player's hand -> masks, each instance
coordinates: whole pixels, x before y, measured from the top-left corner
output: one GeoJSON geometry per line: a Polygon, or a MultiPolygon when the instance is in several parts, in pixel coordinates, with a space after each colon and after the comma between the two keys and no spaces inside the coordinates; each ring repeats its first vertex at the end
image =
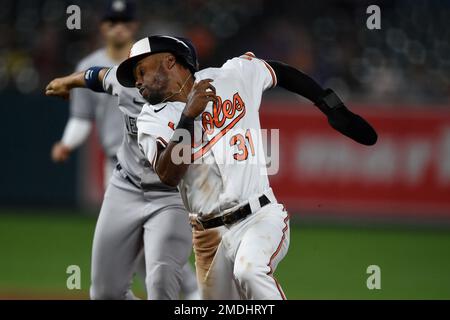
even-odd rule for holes
{"type": "Polygon", "coordinates": [[[185,108],[183,112],[186,116],[194,118],[201,114],[205,109],[207,104],[211,101],[217,101],[216,91],[215,87],[210,83],[214,80],[210,79],[205,79],[193,84],[194,85],[192,89],[187,98],[187,102],[185,108]]]}
{"type": "Polygon", "coordinates": [[[342,134],[348,137],[361,144],[368,146],[372,146],[377,142],[378,136],[374,128],[364,119],[360,116],[352,112],[344,106],[343,107],[330,110],[327,116],[329,124],[336,130],[342,134]]]}
{"type": "Polygon", "coordinates": [[[56,96],[61,97],[65,99],[69,99],[70,95],[70,90],[71,88],[69,84],[68,77],[65,77],[61,78],[56,78],[50,82],[47,86],[45,90],[45,94],[48,96],[56,96]]]}
{"type": "Polygon", "coordinates": [[[51,157],[53,161],[57,163],[64,162],[69,158],[71,151],[71,149],[63,144],[62,142],[58,142],[53,145],[53,147],[51,153],[51,157]]]}

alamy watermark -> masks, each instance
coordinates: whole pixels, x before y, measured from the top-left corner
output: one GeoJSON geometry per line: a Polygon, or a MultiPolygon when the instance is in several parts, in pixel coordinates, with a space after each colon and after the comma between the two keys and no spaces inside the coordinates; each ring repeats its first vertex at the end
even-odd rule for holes
{"type": "Polygon", "coordinates": [[[69,275],[66,281],[66,285],[67,289],[72,290],[81,290],[81,268],[77,265],[69,265],[66,270],[66,273],[69,274],[69,275]]]}
{"type": "Polygon", "coordinates": [[[66,25],[69,30],[80,30],[81,28],[81,10],[79,6],[77,5],[69,5],[66,10],[66,13],[70,16],[68,16],[66,21],[66,25]]]}
{"type": "Polygon", "coordinates": [[[375,289],[380,290],[381,288],[381,268],[377,265],[369,265],[366,270],[366,273],[370,275],[367,279],[366,281],[366,285],[369,290],[373,290],[375,289]]]}
{"type": "Polygon", "coordinates": [[[380,30],[381,28],[381,10],[379,6],[375,5],[371,5],[367,7],[366,12],[368,14],[370,14],[366,21],[366,27],[370,30],[380,30]]]}
{"type": "Polygon", "coordinates": [[[194,139],[188,130],[181,129],[177,129],[174,133],[172,140],[178,142],[171,151],[171,161],[175,164],[211,164],[241,166],[246,165],[257,166],[260,175],[274,175],[278,173],[279,167],[279,129],[247,129],[238,128],[234,129],[217,131],[212,130],[208,136],[208,131],[203,130],[197,134],[194,131],[194,139]],[[210,156],[213,152],[214,157],[210,156]]]}

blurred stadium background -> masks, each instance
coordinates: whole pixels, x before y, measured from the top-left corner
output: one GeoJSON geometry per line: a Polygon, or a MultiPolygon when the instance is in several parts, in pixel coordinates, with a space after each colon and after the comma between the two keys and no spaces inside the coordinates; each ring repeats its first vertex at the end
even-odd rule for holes
{"type": "MultiPolygon", "coordinates": [[[[280,171],[271,180],[275,193],[293,215],[290,251],[276,272],[289,299],[393,299],[450,299],[450,32],[447,26],[450,19],[450,1],[363,1],[213,0],[154,0],[138,2],[141,36],[152,34],[184,35],[192,38],[199,50],[201,67],[221,65],[226,59],[251,50],[259,57],[282,60],[304,70],[325,86],[333,87],[355,111],[368,118],[379,131],[379,143],[372,149],[360,146],[330,130],[323,116],[304,100],[277,89],[267,94],[261,109],[262,125],[267,128],[280,128],[280,171]],[[381,7],[381,30],[368,30],[366,8],[371,3],[381,7]],[[368,290],[366,268],[370,265],[380,265],[382,290],[368,290]]],[[[0,97],[3,121],[0,129],[2,139],[0,191],[0,298],[44,298],[83,299],[88,297],[91,243],[97,213],[102,197],[102,155],[94,133],[88,144],[63,165],[53,165],[49,156],[52,143],[60,139],[68,114],[67,102],[45,97],[42,90],[52,78],[72,72],[80,59],[101,45],[97,30],[103,1],[3,0],[0,15],[0,97]],[[82,14],[82,29],[71,31],[66,28],[66,7],[71,4],[79,4],[82,14]],[[82,291],[66,289],[66,268],[74,263],[82,269],[82,291]]],[[[137,289],[142,296],[142,287],[137,284],[137,289]]]]}

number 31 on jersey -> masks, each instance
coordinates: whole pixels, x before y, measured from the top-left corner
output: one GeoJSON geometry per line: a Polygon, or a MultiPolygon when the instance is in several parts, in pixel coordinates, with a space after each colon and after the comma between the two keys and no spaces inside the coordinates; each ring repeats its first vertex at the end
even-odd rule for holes
{"type": "Polygon", "coordinates": [[[233,158],[238,161],[243,161],[247,160],[249,152],[248,149],[250,148],[251,155],[255,157],[255,150],[253,141],[251,133],[249,129],[247,129],[245,134],[245,138],[241,133],[235,135],[231,137],[230,142],[230,147],[237,146],[238,152],[237,152],[233,154],[233,158]]]}

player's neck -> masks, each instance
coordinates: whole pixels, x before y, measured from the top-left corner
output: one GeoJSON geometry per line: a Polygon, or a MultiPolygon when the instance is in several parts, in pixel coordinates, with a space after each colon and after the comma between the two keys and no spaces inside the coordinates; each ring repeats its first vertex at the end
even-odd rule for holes
{"type": "Polygon", "coordinates": [[[189,73],[186,83],[181,92],[179,95],[180,95],[180,100],[178,101],[181,101],[185,103],[187,102],[187,98],[194,84],[195,79],[193,75],[190,73],[189,73]]]}
{"type": "Polygon", "coordinates": [[[119,63],[126,59],[128,56],[133,43],[131,42],[119,47],[111,44],[107,44],[106,49],[107,56],[115,62],[119,63]]]}
{"type": "Polygon", "coordinates": [[[194,77],[191,73],[192,72],[188,71],[182,75],[177,82],[177,89],[172,91],[174,92],[173,96],[167,99],[166,101],[178,101],[186,103],[188,95],[192,88],[194,83],[195,78],[194,77]]]}

